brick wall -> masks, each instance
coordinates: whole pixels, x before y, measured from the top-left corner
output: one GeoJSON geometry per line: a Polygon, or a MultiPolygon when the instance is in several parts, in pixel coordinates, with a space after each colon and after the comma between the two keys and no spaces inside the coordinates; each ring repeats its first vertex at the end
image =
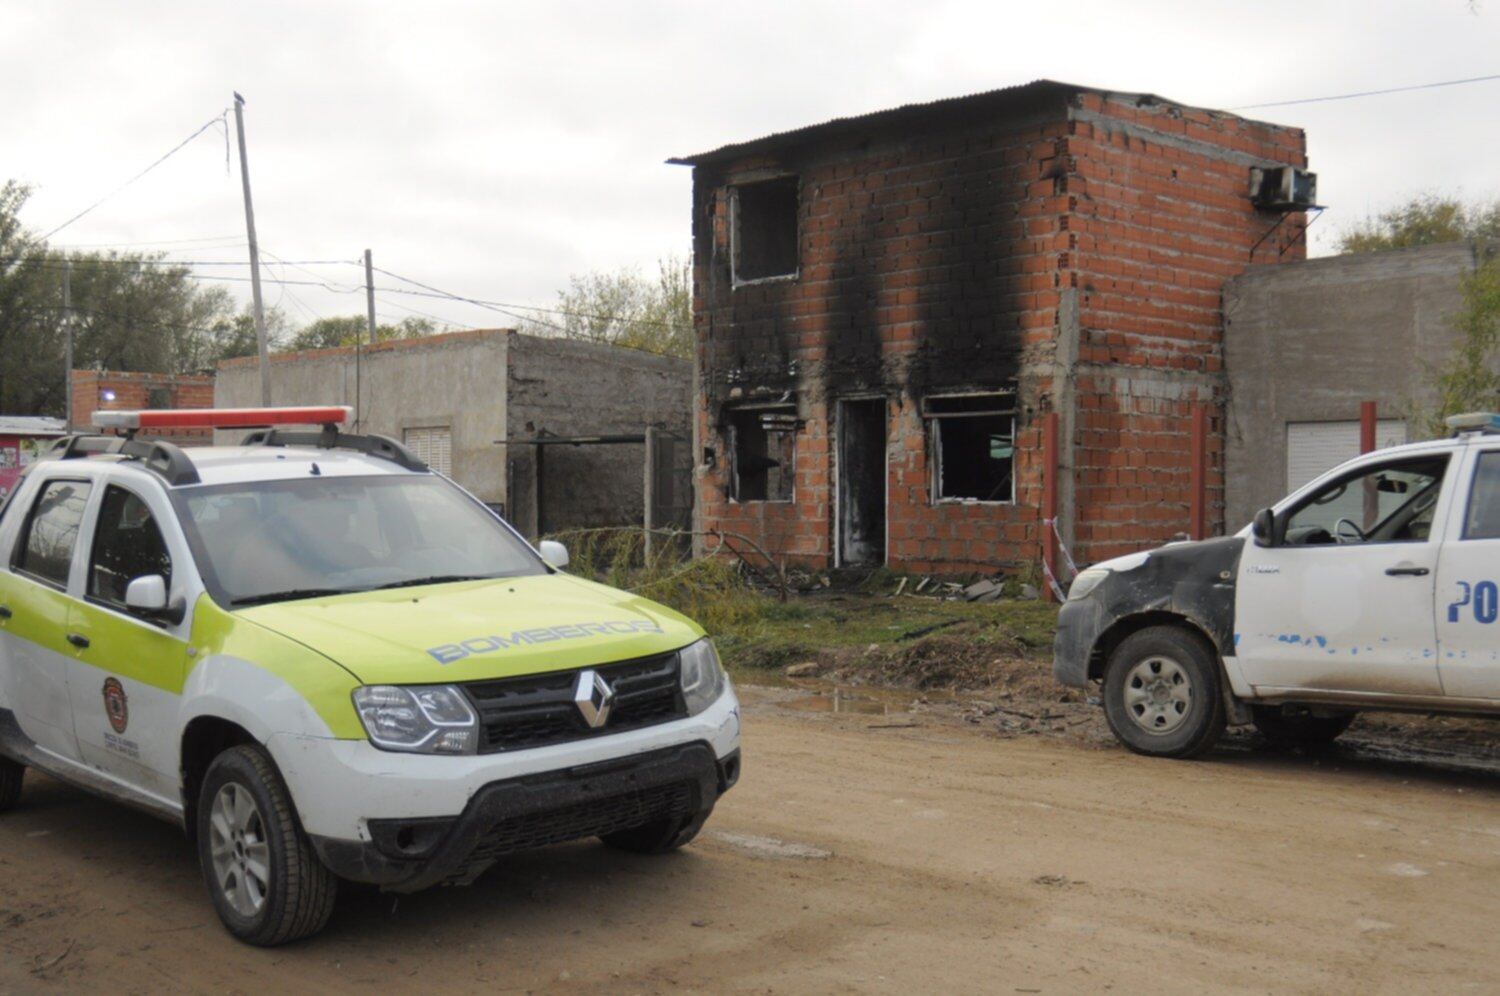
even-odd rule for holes
{"type": "MultiPolygon", "coordinates": [[[[156,407],[177,408],[213,408],[214,380],[213,375],[181,375],[115,371],[73,370],[71,374],[73,394],[72,428],[86,432],[93,426],[93,412],[104,410],[132,410],[156,407]],[[153,405],[153,395],[167,403],[153,405]],[[106,392],[113,392],[113,399],[105,399],[106,392]]],[[[153,436],[182,445],[212,445],[212,430],[179,430],[173,434],[153,436]]]]}
{"type": "Polygon", "coordinates": [[[1097,560],[1162,543],[1189,529],[1190,416],[1194,401],[1210,405],[1209,531],[1218,532],[1223,526],[1223,282],[1248,267],[1255,242],[1254,263],[1273,263],[1305,257],[1301,215],[1292,215],[1272,232],[1281,216],[1256,209],[1247,197],[1249,168],[1266,161],[1306,166],[1304,133],[1230,115],[1158,102],[1142,105],[1132,98],[1085,93],[1076,97],[1068,136],[1056,146],[1067,170],[1060,182],[1067,195],[1065,285],[1077,289],[1079,316],[1073,432],[1074,540],[1083,559],[1097,560]]]}
{"type": "MultiPolygon", "coordinates": [[[[1250,248],[1278,219],[1254,209],[1247,197],[1250,163],[1305,163],[1302,132],[1160,102],[1049,85],[1028,88],[997,105],[992,95],[952,103],[914,120],[910,109],[808,132],[803,139],[695,161],[693,220],[698,440],[715,458],[699,468],[700,525],[748,533],[779,556],[823,567],[835,556],[835,404],[840,397],[880,395],[888,399],[887,557],[891,564],[921,571],[958,571],[1036,560],[1042,535],[1040,415],[1055,408],[1063,419],[1063,520],[1085,561],[1163,541],[1188,528],[1187,415],[1194,401],[1222,402],[1221,283],[1250,262],[1250,248]],[[922,399],[935,393],[1009,388],[1018,392],[1015,503],[938,503],[931,498],[931,442],[921,412],[922,399]],[[796,279],[734,286],[731,268],[730,187],[780,173],[799,176],[799,271],[796,279]],[[794,500],[788,503],[731,501],[725,407],[795,397],[800,419],[794,500]]],[[[1301,246],[1286,248],[1301,222],[1292,218],[1256,252],[1256,261],[1297,258],[1301,246]]],[[[1221,416],[1215,415],[1210,495],[1222,507],[1221,416]]]]}

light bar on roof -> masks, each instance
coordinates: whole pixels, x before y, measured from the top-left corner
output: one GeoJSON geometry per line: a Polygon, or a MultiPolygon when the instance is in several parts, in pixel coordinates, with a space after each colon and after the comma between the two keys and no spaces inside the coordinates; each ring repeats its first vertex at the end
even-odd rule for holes
{"type": "Polygon", "coordinates": [[[1500,434],[1500,413],[1489,413],[1477,412],[1449,416],[1445,422],[1454,434],[1469,432],[1478,432],[1486,434],[1500,434]]]}
{"type": "Polygon", "coordinates": [[[352,408],[348,406],[305,406],[297,407],[202,409],[172,409],[95,411],[92,423],[99,428],[137,430],[261,428],[284,425],[333,425],[347,423],[352,417],[352,408]]]}

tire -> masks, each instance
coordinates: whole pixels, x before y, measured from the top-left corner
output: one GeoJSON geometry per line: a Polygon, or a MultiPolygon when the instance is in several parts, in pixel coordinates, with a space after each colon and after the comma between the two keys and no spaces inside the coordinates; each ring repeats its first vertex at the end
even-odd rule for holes
{"type": "Polygon", "coordinates": [[[1132,751],[1155,757],[1188,758],[1199,756],[1215,745],[1227,724],[1220,669],[1215,651],[1204,638],[1185,628],[1167,625],[1145,628],[1127,637],[1110,656],[1105,675],[1103,698],[1107,720],[1117,739],[1132,751]]]}
{"type": "Polygon", "coordinates": [[[1287,712],[1282,706],[1253,706],[1252,710],[1256,727],[1267,740],[1277,746],[1306,748],[1328,746],[1351,725],[1357,714],[1352,712],[1330,716],[1315,716],[1305,711],[1287,712]]]}
{"type": "Polygon", "coordinates": [[[0,758],[0,813],[8,811],[16,805],[20,798],[25,770],[25,766],[5,758],[0,758]]]}
{"type": "Polygon", "coordinates": [[[692,841],[702,828],[713,810],[710,808],[687,818],[660,820],[642,826],[604,835],[600,838],[607,846],[632,853],[645,854],[665,854],[679,849],[692,841]]]}
{"type": "Polygon", "coordinates": [[[230,934],[247,943],[264,947],[280,945],[316,934],[327,924],[334,906],[338,882],[318,858],[299,823],[287,789],[269,756],[258,746],[239,745],[223,752],[208,767],[200,793],[197,814],[197,842],[204,879],[217,913],[230,934]]]}

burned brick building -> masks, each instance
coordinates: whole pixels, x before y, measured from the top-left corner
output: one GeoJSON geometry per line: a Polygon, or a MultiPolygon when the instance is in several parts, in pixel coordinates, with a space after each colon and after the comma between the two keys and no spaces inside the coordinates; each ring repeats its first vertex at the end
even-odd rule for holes
{"type": "Polygon", "coordinates": [[[1079,559],[1090,561],[1166,540],[1189,529],[1189,440],[1195,405],[1207,406],[1206,469],[1197,479],[1210,522],[1223,517],[1221,284],[1250,265],[1302,258],[1303,208],[1311,203],[1303,131],[1142,95],[1044,82],[828,122],[670,161],[692,166],[696,364],[697,513],[701,528],[740,531],[788,560],[819,566],[882,564],[922,571],[964,571],[1037,560],[1048,506],[1079,559]],[[1056,413],[1056,447],[1043,451],[1048,413],[1056,413]]]}

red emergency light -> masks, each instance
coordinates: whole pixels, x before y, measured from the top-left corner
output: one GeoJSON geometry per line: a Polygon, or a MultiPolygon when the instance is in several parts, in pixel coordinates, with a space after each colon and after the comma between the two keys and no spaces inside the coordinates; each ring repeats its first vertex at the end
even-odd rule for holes
{"type": "Polygon", "coordinates": [[[353,409],[348,406],[306,406],[298,407],[202,409],[172,409],[97,411],[93,414],[93,425],[103,429],[143,430],[263,428],[284,425],[339,425],[350,421],[353,409]]]}

